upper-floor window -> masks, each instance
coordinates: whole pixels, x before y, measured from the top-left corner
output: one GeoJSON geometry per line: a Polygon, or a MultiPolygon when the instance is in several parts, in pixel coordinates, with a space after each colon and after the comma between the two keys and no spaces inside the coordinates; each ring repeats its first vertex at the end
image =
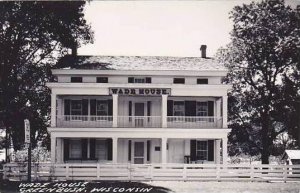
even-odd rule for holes
{"type": "Polygon", "coordinates": [[[128,83],[151,83],[151,77],[128,77],[128,83]]]}
{"type": "Polygon", "coordinates": [[[82,115],[82,100],[71,100],[71,106],[70,104],[71,111],[71,115],[82,115]]]}
{"type": "Polygon", "coordinates": [[[174,101],[173,108],[173,115],[176,116],[185,116],[185,106],[184,101],[174,101]]]}
{"type": "Polygon", "coordinates": [[[108,114],[108,101],[106,100],[97,100],[96,105],[96,111],[97,115],[103,116],[107,116],[108,114]]]}
{"type": "Polygon", "coordinates": [[[197,84],[208,84],[208,79],[206,78],[198,78],[197,80],[197,84]]]}
{"type": "Polygon", "coordinates": [[[71,77],[71,82],[74,83],[81,83],[82,81],[82,77],[71,77]]]}
{"type": "Polygon", "coordinates": [[[98,82],[96,83],[108,83],[108,77],[97,77],[96,81],[98,82]]]}
{"type": "Polygon", "coordinates": [[[208,102],[197,102],[196,109],[196,116],[208,116],[208,102]]]}
{"type": "Polygon", "coordinates": [[[197,141],[196,148],[196,156],[197,160],[208,160],[208,141],[197,141]]]}
{"type": "Polygon", "coordinates": [[[174,84],[185,84],[185,78],[174,78],[173,81],[174,84]]]}

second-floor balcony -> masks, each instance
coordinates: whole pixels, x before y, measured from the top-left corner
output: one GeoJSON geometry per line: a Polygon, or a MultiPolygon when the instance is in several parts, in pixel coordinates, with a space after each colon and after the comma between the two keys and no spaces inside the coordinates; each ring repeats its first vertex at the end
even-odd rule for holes
{"type": "Polygon", "coordinates": [[[109,128],[113,127],[122,128],[159,128],[163,127],[172,128],[193,128],[197,129],[206,128],[222,128],[222,117],[204,116],[166,116],[166,124],[163,124],[162,116],[118,116],[115,118],[112,116],[92,116],[70,115],[63,116],[57,116],[57,127],[76,127],[105,128],[109,128]]]}

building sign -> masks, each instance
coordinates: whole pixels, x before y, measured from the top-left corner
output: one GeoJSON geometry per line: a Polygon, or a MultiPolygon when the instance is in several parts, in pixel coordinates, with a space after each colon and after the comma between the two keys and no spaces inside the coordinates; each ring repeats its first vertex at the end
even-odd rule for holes
{"type": "Polygon", "coordinates": [[[171,93],[171,89],[169,88],[109,88],[109,94],[127,95],[146,95],[144,96],[153,95],[170,95],[171,93]]]}
{"type": "Polygon", "coordinates": [[[30,123],[28,119],[26,119],[24,120],[25,134],[25,143],[30,143],[30,123]]]}

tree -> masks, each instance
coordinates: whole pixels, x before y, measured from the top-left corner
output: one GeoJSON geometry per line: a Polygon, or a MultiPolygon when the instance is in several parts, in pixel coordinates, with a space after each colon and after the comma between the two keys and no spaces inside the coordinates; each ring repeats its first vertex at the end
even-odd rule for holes
{"type": "Polygon", "coordinates": [[[266,0],[261,2],[253,2],[248,5],[236,6],[230,14],[230,18],[233,19],[233,29],[231,33],[231,42],[225,49],[221,49],[218,54],[218,58],[228,67],[229,71],[225,81],[233,85],[233,89],[229,94],[229,118],[232,131],[229,137],[230,142],[235,148],[231,148],[231,153],[237,153],[243,151],[253,155],[259,153],[263,164],[269,163],[269,157],[273,151],[273,143],[277,136],[288,129],[283,121],[284,115],[291,110],[283,108],[285,100],[284,93],[282,90],[285,86],[285,77],[290,77],[295,70],[299,61],[300,33],[300,29],[298,24],[299,20],[296,16],[296,11],[285,5],[283,0],[266,0]]]}
{"type": "Polygon", "coordinates": [[[50,91],[44,84],[51,79],[51,75],[50,68],[56,63],[57,59],[63,55],[68,48],[76,48],[83,44],[92,42],[93,38],[93,34],[89,26],[84,18],[83,9],[85,4],[84,0],[74,2],[0,2],[0,23],[2,27],[0,29],[0,121],[13,141],[14,149],[20,149],[24,141],[24,119],[30,119],[32,136],[33,148],[36,144],[37,139],[42,139],[47,135],[46,128],[49,123],[50,91]]]}

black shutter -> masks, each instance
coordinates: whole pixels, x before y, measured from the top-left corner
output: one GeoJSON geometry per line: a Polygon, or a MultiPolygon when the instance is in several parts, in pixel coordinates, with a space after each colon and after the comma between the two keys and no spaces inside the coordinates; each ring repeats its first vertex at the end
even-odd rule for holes
{"type": "Polygon", "coordinates": [[[214,101],[208,101],[208,116],[214,116],[214,101]]]}
{"type": "Polygon", "coordinates": [[[96,147],[95,149],[96,143],[96,139],[91,138],[90,141],[90,157],[91,159],[95,159],[95,151],[96,147]]]}
{"type": "Polygon", "coordinates": [[[185,116],[196,116],[196,101],[185,101],[185,116]]]}
{"type": "Polygon", "coordinates": [[[152,81],[151,82],[151,77],[146,77],[146,83],[151,83],[152,81]]]}
{"type": "Polygon", "coordinates": [[[134,77],[128,77],[128,83],[134,83],[134,77]]]}
{"type": "Polygon", "coordinates": [[[167,116],[173,116],[173,100],[168,100],[167,103],[167,116]]]}
{"type": "Polygon", "coordinates": [[[130,117],[131,115],[132,117],[132,101],[129,101],[129,108],[128,106],[129,112],[128,111],[130,117]]]}
{"type": "Polygon", "coordinates": [[[65,162],[69,160],[69,139],[65,139],[63,140],[64,142],[64,160],[65,162]]]}
{"type": "Polygon", "coordinates": [[[131,148],[132,142],[130,139],[128,142],[128,161],[131,161],[131,148]]]}
{"type": "Polygon", "coordinates": [[[70,115],[70,110],[71,100],[69,99],[65,99],[64,102],[64,115],[70,115]]]}
{"type": "Polygon", "coordinates": [[[83,99],[82,102],[82,115],[87,116],[88,114],[88,99],[83,99]]]}
{"type": "Polygon", "coordinates": [[[96,99],[91,99],[90,102],[90,115],[95,116],[96,114],[96,99]]]}
{"type": "Polygon", "coordinates": [[[191,140],[190,143],[190,157],[191,161],[196,161],[197,157],[196,159],[196,140],[191,140]]]}
{"type": "Polygon", "coordinates": [[[151,101],[147,101],[147,116],[151,116],[151,101]]]}
{"type": "Polygon", "coordinates": [[[150,155],[151,145],[151,141],[149,140],[147,140],[147,161],[150,161],[150,155]]]}
{"type": "Polygon", "coordinates": [[[214,140],[208,140],[208,161],[214,161],[214,140]]]}
{"type": "Polygon", "coordinates": [[[112,153],[113,149],[112,144],[112,139],[108,139],[106,140],[107,144],[107,153],[108,157],[107,158],[108,160],[112,160],[112,153]]]}
{"type": "Polygon", "coordinates": [[[108,116],[112,116],[113,114],[113,103],[112,99],[109,99],[108,102],[108,116]]]}
{"type": "Polygon", "coordinates": [[[87,144],[88,140],[86,139],[81,139],[82,149],[82,160],[86,160],[87,158],[87,144]]]}

